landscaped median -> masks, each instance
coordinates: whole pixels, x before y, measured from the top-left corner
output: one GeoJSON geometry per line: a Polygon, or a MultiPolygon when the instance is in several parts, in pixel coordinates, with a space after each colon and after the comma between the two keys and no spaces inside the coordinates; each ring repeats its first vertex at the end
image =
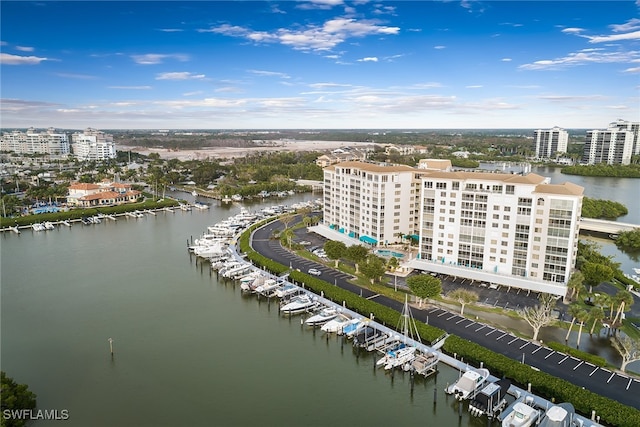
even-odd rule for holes
{"type": "MultiPolygon", "coordinates": [[[[467,340],[451,334],[447,339],[442,349],[446,353],[463,359],[473,365],[479,366],[481,362],[495,377],[508,377],[524,389],[530,383],[533,392],[547,399],[557,402],[571,402],[579,413],[589,418],[594,410],[600,418],[600,422],[606,425],[626,427],[640,427],[640,411],[634,408],[597,394],[569,382],[533,368],[467,340]]],[[[378,303],[361,297],[351,292],[328,283],[320,279],[298,271],[292,271],[289,276],[291,280],[300,283],[317,294],[323,293],[324,297],[340,304],[344,303],[346,307],[367,317],[372,313],[377,321],[391,328],[396,326],[402,313],[378,303]]],[[[256,229],[273,220],[269,219],[256,224],[243,233],[239,240],[239,250],[247,254],[247,258],[257,265],[278,275],[290,270],[287,267],[259,254],[250,247],[250,235],[256,229]]],[[[417,328],[423,342],[430,343],[443,335],[443,330],[418,322],[417,328]]]]}

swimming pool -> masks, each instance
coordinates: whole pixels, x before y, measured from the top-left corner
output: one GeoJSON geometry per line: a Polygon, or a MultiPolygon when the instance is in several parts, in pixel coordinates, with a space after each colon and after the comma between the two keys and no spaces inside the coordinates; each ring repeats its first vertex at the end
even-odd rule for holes
{"type": "Polygon", "coordinates": [[[403,253],[399,253],[391,250],[385,249],[379,249],[375,251],[376,254],[385,257],[390,257],[392,256],[398,258],[403,258],[404,254],[403,253]]]}

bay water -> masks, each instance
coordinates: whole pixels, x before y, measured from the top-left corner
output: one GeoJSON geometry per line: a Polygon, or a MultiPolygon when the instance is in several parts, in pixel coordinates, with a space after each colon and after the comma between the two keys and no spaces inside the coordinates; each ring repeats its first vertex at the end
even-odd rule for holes
{"type": "MultiPolygon", "coordinates": [[[[3,233],[1,237],[1,369],[37,394],[38,409],[68,411],[68,421],[37,420],[33,426],[281,426],[486,425],[486,420],[471,418],[465,408],[459,418],[457,402],[443,393],[446,385],[456,380],[458,372],[442,364],[438,376],[415,381],[413,391],[407,374],[375,370],[373,354],[355,352],[350,343],[302,326],[299,317],[288,318],[280,315],[274,302],[243,296],[237,285],[217,279],[207,264],[198,262],[186,251],[187,240],[202,233],[208,226],[238,212],[241,206],[213,204],[209,211],[163,212],[137,219],[123,217],[91,226],[74,225],[46,232],[3,233]],[[108,338],[113,338],[113,358],[110,353],[108,338]]],[[[316,197],[302,194],[277,203],[291,203],[316,197]]],[[[268,201],[248,207],[252,211],[275,203],[268,201]]]]}

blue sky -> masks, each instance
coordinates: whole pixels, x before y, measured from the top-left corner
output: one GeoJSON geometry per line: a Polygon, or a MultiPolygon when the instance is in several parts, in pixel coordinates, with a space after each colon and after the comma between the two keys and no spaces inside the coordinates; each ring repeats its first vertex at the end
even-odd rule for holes
{"type": "Polygon", "coordinates": [[[220,1],[174,2],[165,1],[57,2],[2,1],[0,43],[1,99],[1,127],[22,127],[163,129],[394,128],[602,128],[618,118],[640,121],[640,0],[618,1],[369,1],[316,0],[252,2],[220,1]]]}

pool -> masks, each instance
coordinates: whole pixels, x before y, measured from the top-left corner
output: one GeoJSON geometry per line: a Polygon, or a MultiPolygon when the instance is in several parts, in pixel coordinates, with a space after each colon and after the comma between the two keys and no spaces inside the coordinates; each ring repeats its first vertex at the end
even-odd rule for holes
{"type": "Polygon", "coordinates": [[[385,249],[379,249],[375,251],[376,254],[385,257],[390,257],[403,258],[405,254],[385,249]]]}

